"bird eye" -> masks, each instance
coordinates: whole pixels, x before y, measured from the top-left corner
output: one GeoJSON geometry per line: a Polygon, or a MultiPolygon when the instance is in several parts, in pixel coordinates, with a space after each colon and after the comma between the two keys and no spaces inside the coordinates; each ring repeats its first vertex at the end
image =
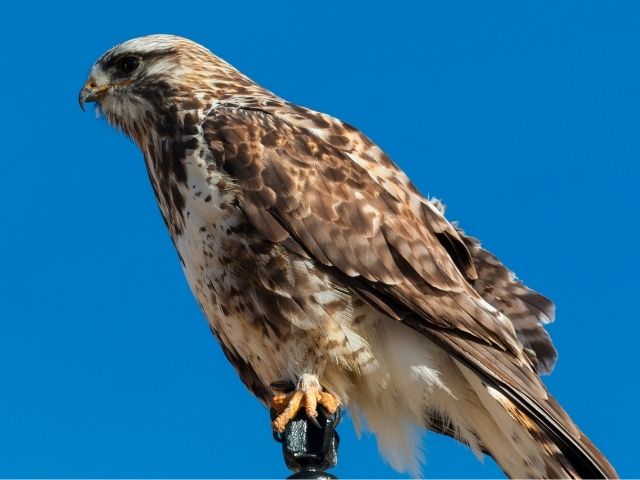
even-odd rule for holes
{"type": "Polygon", "coordinates": [[[116,68],[121,72],[127,74],[131,73],[137,69],[140,63],[139,59],[134,56],[125,56],[117,61],[116,68]]]}

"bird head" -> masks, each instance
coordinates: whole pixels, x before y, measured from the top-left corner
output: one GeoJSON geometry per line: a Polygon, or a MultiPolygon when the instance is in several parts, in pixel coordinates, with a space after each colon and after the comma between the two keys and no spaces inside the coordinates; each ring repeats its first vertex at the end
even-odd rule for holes
{"type": "Polygon", "coordinates": [[[169,83],[175,84],[175,78],[181,74],[181,56],[179,52],[182,44],[192,43],[185,39],[168,35],[154,35],[130,40],[114,47],[102,55],[91,68],[89,77],[79,94],[79,103],[83,110],[86,103],[95,102],[107,119],[119,127],[123,127],[122,121],[132,120],[128,117],[143,114],[151,109],[162,106],[159,101],[170,101],[166,91],[169,83]],[[159,98],[164,94],[164,98],[159,98]]]}
{"type": "Polygon", "coordinates": [[[79,94],[79,102],[83,111],[86,103],[94,102],[110,124],[137,140],[149,131],[162,131],[163,126],[158,123],[174,116],[176,112],[210,105],[217,99],[230,96],[253,84],[250,80],[202,46],[188,39],[171,35],[152,35],[129,40],[114,47],[101,56],[92,67],[88,79],[79,94]],[[184,108],[187,103],[191,106],[184,108]]]}

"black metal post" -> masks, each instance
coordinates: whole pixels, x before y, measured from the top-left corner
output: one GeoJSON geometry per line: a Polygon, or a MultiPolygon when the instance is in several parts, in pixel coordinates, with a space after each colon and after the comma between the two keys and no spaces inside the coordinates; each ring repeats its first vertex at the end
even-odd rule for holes
{"type": "MultiPolygon", "coordinates": [[[[327,415],[322,408],[318,408],[317,425],[306,417],[304,409],[288,424],[282,434],[274,432],[274,439],[281,443],[285,463],[288,469],[294,472],[288,479],[336,479],[337,477],[324,471],[333,467],[337,464],[337,452],[339,441],[339,437],[336,431],[336,427],[341,417],[341,411],[340,407],[333,415],[327,415]]],[[[272,408],[271,413],[272,421],[278,415],[272,408]]]]}

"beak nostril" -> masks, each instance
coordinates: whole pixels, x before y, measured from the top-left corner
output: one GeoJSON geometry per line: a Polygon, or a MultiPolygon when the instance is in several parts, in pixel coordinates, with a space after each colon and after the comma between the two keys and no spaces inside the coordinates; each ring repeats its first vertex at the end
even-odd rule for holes
{"type": "Polygon", "coordinates": [[[104,92],[105,88],[100,88],[92,77],[85,84],[83,88],[80,91],[78,98],[81,109],[84,111],[84,106],[86,102],[93,102],[99,100],[104,92]]]}

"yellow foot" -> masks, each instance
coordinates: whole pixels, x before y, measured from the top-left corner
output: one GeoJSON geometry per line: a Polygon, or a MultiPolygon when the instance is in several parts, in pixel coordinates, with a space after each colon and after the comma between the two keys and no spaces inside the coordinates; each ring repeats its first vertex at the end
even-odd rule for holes
{"type": "Polygon", "coordinates": [[[297,414],[304,405],[305,414],[314,421],[318,415],[317,410],[318,405],[322,406],[329,414],[335,413],[340,404],[340,400],[334,395],[322,391],[317,380],[309,382],[304,374],[295,391],[290,393],[275,396],[272,400],[271,405],[278,415],[272,424],[274,430],[280,433],[284,432],[286,426],[297,414]]]}

